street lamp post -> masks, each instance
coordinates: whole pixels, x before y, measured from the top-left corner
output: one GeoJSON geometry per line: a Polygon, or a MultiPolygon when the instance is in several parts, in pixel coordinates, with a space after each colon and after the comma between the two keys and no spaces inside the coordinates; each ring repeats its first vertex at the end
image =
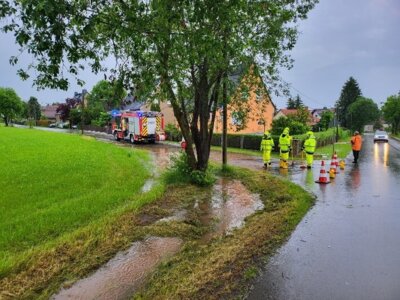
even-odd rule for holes
{"type": "Polygon", "coordinates": [[[81,99],[81,133],[83,136],[84,132],[84,127],[83,129],[84,123],[84,114],[85,98],[86,93],[87,95],[87,90],[85,89],[82,90],[81,99]]]}

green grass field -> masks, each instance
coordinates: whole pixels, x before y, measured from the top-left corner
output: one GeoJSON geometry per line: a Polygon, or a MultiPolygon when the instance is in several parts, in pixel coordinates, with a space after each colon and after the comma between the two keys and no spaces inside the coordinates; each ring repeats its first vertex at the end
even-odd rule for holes
{"type": "Polygon", "coordinates": [[[329,160],[332,156],[334,151],[336,151],[338,158],[343,159],[347,157],[347,156],[351,151],[351,145],[349,141],[340,141],[334,145],[329,145],[322,147],[316,149],[315,154],[315,155],[319,155],[326,156],[329,160]]]}
{"type": "Polygon", "coordinates": [[[0,187],[0,277],[19,263],[27,253],[46,247],[46,245],[87,225],[111,214],[132,200],[134,195],[139,193],[145,181],[150,175],[148,169],[149,157],[144,151],[129,149],[98,142],[91,138],[74,135],[47,132],[31,129],[7,128],[0,126],[0,164],[1,168],[0,187]]]}

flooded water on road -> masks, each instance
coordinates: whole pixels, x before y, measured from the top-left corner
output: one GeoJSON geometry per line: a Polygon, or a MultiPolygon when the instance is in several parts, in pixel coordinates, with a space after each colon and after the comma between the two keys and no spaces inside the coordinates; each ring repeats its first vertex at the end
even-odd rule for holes
{"type": "Polygon", "coordinates": [[[400,195],[398,188],[400,184],[400,152],[388,144],[373,144],[371,136],[365,136],[359,164],[352,164],[352,156],[348,156],[346,169],[336,176],[329,185],[321,185],[314,182],[319,176],[320,168],[317,161],[313,170],[305,170],[289,169],[287,177],[318,196],[317,202],[294,231],[288,242],[284,245],[265,267],[265,272],[255,284],[249,295],[248,299],[400,299],[400,279],[400,195]]]}
{"type": "Polygon", "coordinates": [[[90,276],[77,282],[70,289],[64,289],[58,294],[51,299],[55,300],[76,299],[88,300],[90,299],[107,300],[130,299],[134,293],[144,281],[147,275],[164,259],[176,254],[180,249],[183,242],[177,238],[170,238],[150,237],[143,241],[136,242],[126,251],[119,254],[96,272],[90,276]]]}

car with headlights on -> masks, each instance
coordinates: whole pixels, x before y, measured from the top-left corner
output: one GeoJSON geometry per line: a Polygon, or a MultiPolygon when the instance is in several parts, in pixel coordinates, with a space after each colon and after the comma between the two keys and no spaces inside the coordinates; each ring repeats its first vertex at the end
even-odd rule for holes
{"type": "Polygon", "coordinates": [[[374,143],[379,142],[385,142],[387,143],[389,139],[388,135],[386,131],[377,130],[374,135],[374,143]]]}

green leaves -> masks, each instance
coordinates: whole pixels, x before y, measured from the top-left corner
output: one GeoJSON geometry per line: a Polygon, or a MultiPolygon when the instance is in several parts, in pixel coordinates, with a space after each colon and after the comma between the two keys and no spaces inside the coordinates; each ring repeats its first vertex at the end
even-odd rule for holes
{"type": "Polygon", "coordinates": [[[3,117],[6,125],[7,127],[12,118],[13,118],[20,114],[23,108],[23,104],[21,99],[20,98],[12,88],[6,88],[0,87],[0,116],[3,117]]]}
{"type": "Polygon", "coordinates": [[[390,123],[392,126],[392,131],[395,135],[399,132],[400,128],[400,94],[396,95],[393,95],[387,98],[386,102],[382,108],[383,115],[386,121],[390,123]]]}
{"type": "Polygon", "coordinates": [[[373,124],[380,118],[380,113],[377,104],[371,99],[366,98],[362,97],[358,97],[356,101],[349,105],[347,113],[347,120],[349,120],[349,128],[354,131],[357,130],[363,133],[364,126],[368,124],[373,124]]]}

